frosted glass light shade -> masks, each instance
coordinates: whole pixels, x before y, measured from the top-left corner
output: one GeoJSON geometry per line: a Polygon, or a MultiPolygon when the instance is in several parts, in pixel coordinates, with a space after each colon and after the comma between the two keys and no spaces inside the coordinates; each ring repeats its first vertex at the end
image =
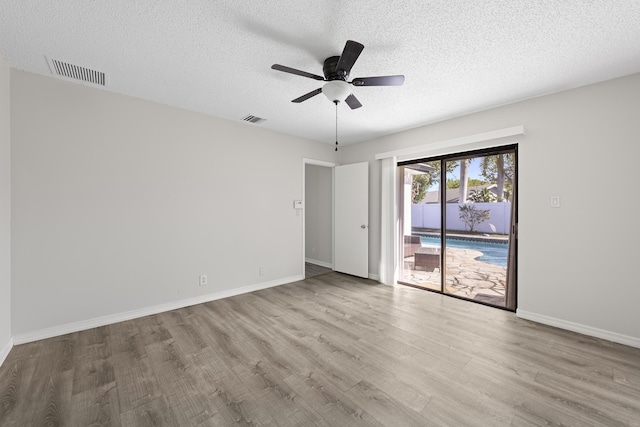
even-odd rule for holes
{"type": "Polygon", "coordinates": [[[326,83],[322,88],[322,92],[330,101],[335,102],[335,101],[342,102],[351,94],[351,85],[345,81],[339,80],[334,80],[326,83]]]}

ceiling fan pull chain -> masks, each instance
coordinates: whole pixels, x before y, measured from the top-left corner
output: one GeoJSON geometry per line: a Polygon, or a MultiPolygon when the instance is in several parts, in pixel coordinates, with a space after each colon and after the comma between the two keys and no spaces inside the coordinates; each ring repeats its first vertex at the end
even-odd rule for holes
{"type": "Polygon", "coordinates": [[[337,153],[338,149],[338,103],[339,101],[335,100],[337,101],[334,101],[336,108],[336,137],[335,146],[336,144],[335,150],[337,153]]]}

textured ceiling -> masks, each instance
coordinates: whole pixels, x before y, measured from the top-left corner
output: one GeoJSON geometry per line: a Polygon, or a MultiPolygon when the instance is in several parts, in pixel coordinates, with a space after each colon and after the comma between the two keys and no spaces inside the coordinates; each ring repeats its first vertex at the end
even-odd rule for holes
{"type": "Polygon", "coordinates": [[[45,56],[107,73],[107,90],[236,121],[250,113],[268,120],[257,126],[332,144],[335,138],[335,107],[322,94],[297,105],[289,101],[321,86],[321,82],[269,69],[274,62],[320,75],[324,58],[340,54],[348,38],[366,46],[351,72],[351,78],[404,73],[406,80],[402,87],[358,87],[353,90],[364,107],[352,111],[345,105],[339,106],[339,137],[341,144],[357,142],[503,104],[640,72],[640,0],[529,0],[335,1],[265,0],[261,1],[213,0],[0,0],[0,52],[12,68],[51,76],[45,56]]]}

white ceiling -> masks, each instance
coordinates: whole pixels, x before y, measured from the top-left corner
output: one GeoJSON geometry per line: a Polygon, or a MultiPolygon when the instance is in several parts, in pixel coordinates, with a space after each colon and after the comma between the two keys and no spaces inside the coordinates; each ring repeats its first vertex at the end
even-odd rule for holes
{"type": "Polygon", "coordinates": [[[250,113],[268,120],[258,126],[323,142],[335,143],[335,106],[321,94],[298,105],[289,101],[322,86],[322,82],[270,69],[274,62],[322,76],[322,61],[327,57],[340,54],[348,38],[366,46],[351,72],[351,78],[404,73],[406,80],[402,87],[358,87],[353,90],[364,107],[352,111],[345,105],[339,106],[339,139],[341,144],[357,142],[503,104],[640,72],[640,0],[470,0],[328,1],[273,0],[251,1],[226,0],[0,0],[0,52],[12,68],[51,76],[45,56],[107,73],[107,90],[236,121],[250,113]]]}

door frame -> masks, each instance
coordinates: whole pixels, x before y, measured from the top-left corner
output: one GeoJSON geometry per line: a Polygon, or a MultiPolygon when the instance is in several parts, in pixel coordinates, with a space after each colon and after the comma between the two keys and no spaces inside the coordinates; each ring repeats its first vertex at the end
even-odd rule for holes
{"type": "Polygon", "coordinates": [[[306,278],[306,214],[306,166],[309,165],[331,168],[332,175],[331,192],[331,196],[332,204],[331,208],[332,216],[332,231],[331,229],[332,246],[331,267],[333,271],[334,264],[335,248],[334,236],[333,238],[335,223],[335,208],[333,202],[335,187],[335,175],[334,168],[340,164],[331,162],[307,158],[302,158],[302,199],[303,203],[302,216],[302,232],[301,263],[302,278],[306,278]]]}
{"type": "MultiPolygon", "coordinates": [[[[519,146],[518,141],[501,145],[464,151],[455,151],[445,154],[441,154],[397,162],[396,167],[399,171],[401,167],[414,163],[432,161],[439,161],[441,165],[441,172],[439,188],[440,196],[440,229],[441,249],[440,270],[440,291],[399,281],[395,284],[416,287],[428,291],[496,308],[515,312],[517,307],[517,284],[518,246],[517,231],[515,239],[511,238],[518,225],[518,205],[517,201],[519,196],[518,185],[518,150],[519,146]],[[513,273],[507,272],[506,284],[509,288],[509,275],[512,279],[511,289],[515,294],[515,307],[509,308],[507,298],[508,289],[505,289],[505,306],[496,305],[474,300],[451,294],[445,291],[446,275],[446,236],[447,232],[446,213],[448,206],[446,200],[446,162],[481,156],[488,156],[503,152],[514,152],[515,172],[513,185],[514,197],[510,219],[509,247],[513,245],[513,258],[507,268],[513,269],[513,273]]],[[[401,209],[404,203],[398,203],[398,222],[399,228],[403,227],[404,213],[401,209]]],[[[400,202],[404,196],[403,190],[399,189],[397,197],[400,202]]],[[[400,255],[396,261],[397,265],[401,265],[400,255]]],[[[402,234],[398,228],[398,235],[402,234]]]]}

